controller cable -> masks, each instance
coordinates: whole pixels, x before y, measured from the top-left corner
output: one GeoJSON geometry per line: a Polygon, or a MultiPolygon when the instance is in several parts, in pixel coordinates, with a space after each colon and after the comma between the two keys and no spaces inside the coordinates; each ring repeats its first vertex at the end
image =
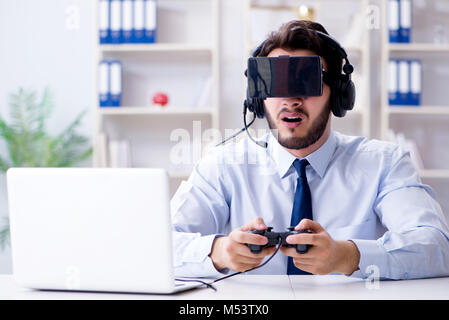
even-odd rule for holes
{"type": "Polygon", "coordinates": [[[245,271],[241,271],[213,280],[215,281],[209,282],[210,283],[204,281],[191,279],[175,279],[176,281],[187,282],[198,282],[215,291],[217,291],[216,287],[212,285],[219,281],[230,278],[239,274],[240,274],[252,271],[260,268],[264,266],[276,255],[279,250],[281,246],[280,241],[275,251],[265,262],[260,265],[257,266],[252,268],[245,271]]]}

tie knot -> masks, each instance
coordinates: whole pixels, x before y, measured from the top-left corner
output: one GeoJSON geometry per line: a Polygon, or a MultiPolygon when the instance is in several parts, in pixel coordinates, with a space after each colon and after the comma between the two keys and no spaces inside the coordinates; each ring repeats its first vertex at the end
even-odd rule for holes
{"type": "Polygon", "coordinates": [[[308,159],[296,159],[293,163],[293,165],[295,168],[299,176],[299,177],[304,178],[306,177],[306,173],[305,172],[306,166],[310,163],[306,160],[308,159]]]}

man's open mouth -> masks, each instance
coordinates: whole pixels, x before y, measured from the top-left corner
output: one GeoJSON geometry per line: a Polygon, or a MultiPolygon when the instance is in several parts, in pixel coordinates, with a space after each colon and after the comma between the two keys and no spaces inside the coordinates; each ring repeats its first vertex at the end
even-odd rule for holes
{"type": "Polygon", "coordinates": [[[290,123],[298,122],[302,121],[302,118],[300,117],[283,117],[282,120],[286,122],[292,122],[290,123]]]}

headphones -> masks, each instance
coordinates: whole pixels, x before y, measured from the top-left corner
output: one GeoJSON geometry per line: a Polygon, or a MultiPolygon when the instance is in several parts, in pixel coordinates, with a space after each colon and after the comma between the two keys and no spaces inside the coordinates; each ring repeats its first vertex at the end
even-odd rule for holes
{"type": "MultiPolygon", "coordinates": [[[[355,68],[349,62],[346,51],[341,46],[338,42],[328,35],[320,31],[309,29],[318,35],[333,52],[346,61],[343,67],[343,73],[338,75],[336,79],[331,81],[327,75],[328,74],[324,74],[323,81],[330,86],[331,90],[330,102],[333,114],[337,117],[344,117],[347,111],[353,109],[355,100],[355,87],[353,82],[351,79],[351,74],[355,68]]],[[[244,102],[244,112],[246,115],[246,109],[255,114],[255,117],[262,118],[265,116],[264,104],[264,100],[260,98],[249,98],[247,94],[247,98],[244,102]]],[[[267,39],[252,52],[252,57],[257,57],[260,53],[267,39]]],[[[295,27],[290,30],[293,31],[302,27],[295,27]]],[[[247,69],[245,72],[245,76],[247,76],[247,69]]]]}

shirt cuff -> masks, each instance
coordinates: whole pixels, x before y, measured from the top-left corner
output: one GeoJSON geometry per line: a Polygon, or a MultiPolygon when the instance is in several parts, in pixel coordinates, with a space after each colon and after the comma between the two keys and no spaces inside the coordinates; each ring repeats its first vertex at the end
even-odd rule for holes
{"type": "Polygon", "coordinates": [[[227,270],[222,270],[218,271],[213,264],[212,259],[209,257],[214,239],[222,235],[213,235],[202,236],[198,237],[191,241],[187,247],[183,248],[182,263],[181,265],[175,267],[175,275],[183,277],[218,277],[223,275],[227,270]]]}
{"type": "Polygon", "coordinates": [[[372,276],[377,276],[382,279],[382,275],[388,274],[387,265],[388,267],[386,252],[378,242],[377,240],[373,240],[351,239],[351,240],[357,247],[359,251],[360,255],[359,266],[359,270],[357,270],[350,275],[351,277],[362,278],[366,278],[372,276]]]}

